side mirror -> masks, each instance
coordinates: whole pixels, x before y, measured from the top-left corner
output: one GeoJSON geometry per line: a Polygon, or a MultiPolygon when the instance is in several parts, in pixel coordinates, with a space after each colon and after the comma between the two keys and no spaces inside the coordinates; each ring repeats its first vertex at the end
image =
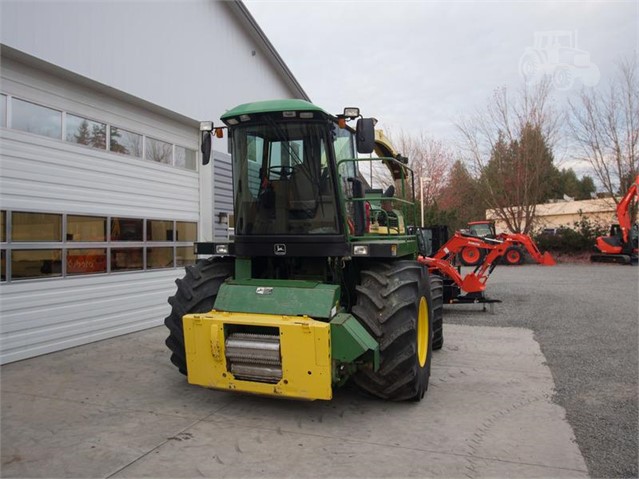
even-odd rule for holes
{"type": "Polygon", "coordinates": [[[202,164],[207,165],[210,161],[211,152],[212,146],[212,136],[210,131],[204,131],[202,134],[201,153],[202,151],[202,164]]]}
{"type": "Polygon", "coordinates": [[[356,130],[356,137],[357,151],[364,154],[373,152],[375,145],[375,134],[374,130],[375,122],[374,118],[361,118],[357,121],[356,130]]]}

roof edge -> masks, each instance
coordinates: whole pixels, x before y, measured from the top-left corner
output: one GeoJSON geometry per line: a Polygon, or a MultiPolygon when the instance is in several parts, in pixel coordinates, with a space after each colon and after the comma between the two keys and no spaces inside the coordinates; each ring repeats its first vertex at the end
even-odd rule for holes
{"type": "Polygon", "coordinates": [[[310,102],[310,98],[293,74],[259,25],[248,9],[241,0],[232,0],[234,1],[224,2],[227,6],[244,25],[250,28],[249,32],[257,41],[261,42],[270,58],[271,62],[283,72],[285,81],[288,85],[298,92],[303,99],[310,102]]]}

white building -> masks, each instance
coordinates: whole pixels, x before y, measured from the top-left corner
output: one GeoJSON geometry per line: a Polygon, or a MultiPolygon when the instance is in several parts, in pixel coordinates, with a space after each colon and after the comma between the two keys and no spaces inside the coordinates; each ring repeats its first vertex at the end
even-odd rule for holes
{"type": "Polygon", "coordinates": [[[0,364],[159,325],[170,310],[166,299],[175,292],[174,279],[183,276],[183,266],[195,261],[192,243],[227,234],[223,216],[232,210],[229,158],[226,139],[214,142],[214,162],[204,167],[200,162],[198,121],[217,120],[224,111],[241,103],[270,98],[309,98],[241,2],[194,0],[165,2],[0,2],[1,81],[0,86],[0,207],[1,213],[0,364]]]}

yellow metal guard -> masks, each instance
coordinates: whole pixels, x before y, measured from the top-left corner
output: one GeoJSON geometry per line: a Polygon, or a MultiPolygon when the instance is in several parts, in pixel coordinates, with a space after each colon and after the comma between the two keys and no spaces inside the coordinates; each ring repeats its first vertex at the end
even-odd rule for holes
{"type": "Polygon", "coordinates": [[[183,317],[184,334],[188,376],[188,383],[211,388],[238,391],[263,395],[308,399],[318,399],[331,400],[332,394],[330,329],[329,324],[306,317],[212,311],[208,313],[187,315],[183,317]],[[236,379],[228,369],[225,351],[225,325],[269,327],[279,329],[282,377],[276,384],[254,381],[236,379]]]}

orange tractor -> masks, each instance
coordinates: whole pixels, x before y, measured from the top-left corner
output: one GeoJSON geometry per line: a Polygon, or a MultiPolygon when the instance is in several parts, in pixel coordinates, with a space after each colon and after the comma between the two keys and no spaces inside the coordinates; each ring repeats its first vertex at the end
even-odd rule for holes
{"type": "MultiPolygon", "coordinates": [[[[534,261],[540,264],[548,266],[557,264],[548,252],[541,253],[533,239],[529,235],[517,233],[504,233],[496,234],[495,225],[493,221],[482,220],[468,223],[468,229],[464,231],[466,234],[484,239],[494,239],[504,241],[508,241],[508,248],[505,252],[500,260],[501,264],[510,265],[520,265],[524,260],[525,252],[527,252],[534,261]]],[[[458,258],[462,265],[469,266],[475,266],[480,265],[489,251],[484,248],[479,248],[473,245],[468,245],[460,251],[458,258]]]]}
{"type": "Polygon", "coordinates": [[[525,235],[504,235],[500,238],[483,237],[465,232],[458,231],[449,239],[447,226],[432,226],[417,229],[420,255],[417,261],[429,267],[429,274],[443,277],[444,295],[444,302],[449,304],[462,303],[496,303],[501,301],[485,297],[486,283],[490,275],[498,264],[502,264],[503,259],[508,252],[522,244],[543,265],[555,265],[554,260],[547,253],[541,254],[532,240],[525,235]],[[481,262],[475,265],[473,271],[463,276],[459,265],[461,255],[470,248],[481,252],[481,262]]]}
{"type": "Polygon", "coordinates": [[[484,295],[487,280],[497,265],[499,260],[512,245],[512,240],[503,241],[476,237],[455,231],[453,236],[435,252],[428,255],[420,255],[417,261],[429,267],[429,273],[444,277],[444,301],[448,303],[488,303],[497,301],[487,299],[484,295]],[[463,249],[470,247],[477,248],[488,252],[484,256],[481,264],[477,265],[472,272],[462,276],[460,269],[456,264],[456,259],[463,249]],[[465,294],[461,294],[462,290],[465,294]]]}
{"type": "Polygon", "coordinates": [[[611,226],[610,236],[599,236],[596,240],[595,248],[598,252],[590,257],[592,262],[612,262],[622,264],[630,264],[637,261],[638,254],[639,232],[636,224],[632,227],[631,222],[630,208],[633,201],[639,194],[639,176],[638,174],[628,191],[617,206],[617,215],[619,223],[611,226]]]}

